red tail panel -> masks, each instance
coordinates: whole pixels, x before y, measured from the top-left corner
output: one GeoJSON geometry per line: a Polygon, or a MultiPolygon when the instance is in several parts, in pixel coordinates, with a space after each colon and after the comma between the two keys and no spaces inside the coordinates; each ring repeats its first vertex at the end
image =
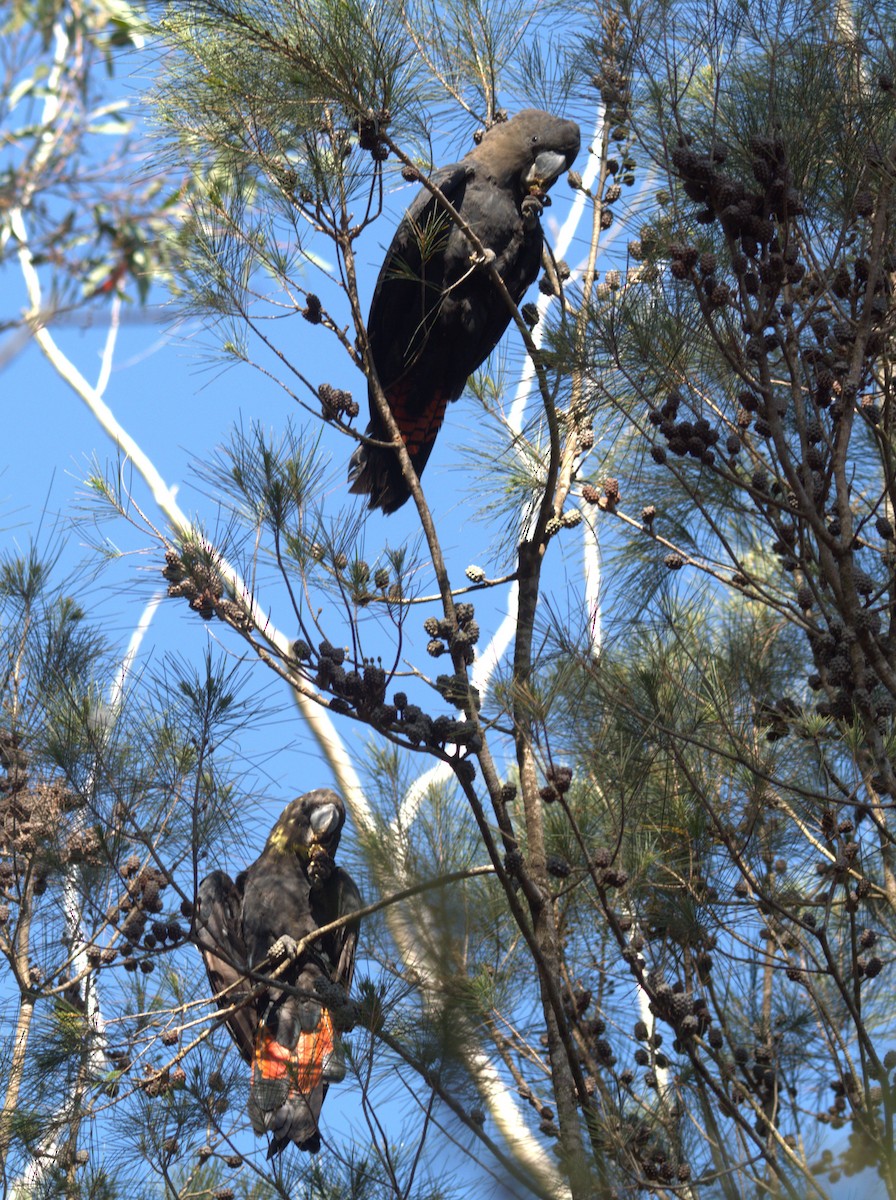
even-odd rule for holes
{"type": "Polygon", "coordinates": [[[299,1091],[306,1095],[321,1082],[325,1061],[334,1053],[334,1036],[331,1018],[328,1009],[322,1009],[320,1022],[315,1030],[310,1033],[301,1032],[296,1049],[296,1055],[298,1070],[296,1085],[299,1091]]]}
{"type": "Polygon", "coordinates": [[[431,402],[426,409],[421,412],[414,411],[413,398],[408,388],[392,388],[386,393],[389,404],[409,454],[414,457],[422,447],[428,446],[434,441],[443,421],[448,400],[447,394],[439,392],[433,394],[431,402]]]}
{"type": "Polygon", "coordinates": [[[316,1029],[308,1033],[302,1032],[294,1049],[283,1046],[273,1038],[266,1026],[259,1025],[255,1046],[253,1072],[257,1071],[264,1079],[273,1080],[287,1078],[290,1086],[290,1095],[308,1096],[322,1081],[325,1062],[334,1052],[334,1036],[332,1022],[328,1010],[322,1009],[321,1020],[316,1029]]]}

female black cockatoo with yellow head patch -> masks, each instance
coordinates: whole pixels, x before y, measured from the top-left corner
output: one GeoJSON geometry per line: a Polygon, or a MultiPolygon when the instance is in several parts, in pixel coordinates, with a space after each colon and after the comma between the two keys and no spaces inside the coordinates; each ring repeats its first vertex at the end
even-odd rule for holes
{"type": "MultiPolygon", "coordinates": [[[[380,270],[368,318],[368,337],[375,370],[418,476],[429,457],[448,402],[459,398],[469,377],[491,353],[509,324],[511,314],[487,267],[476,261],[471,243],[433,194],[423,187],[401,221],[380,270]]],[[[464,160],[436,171],[431,179],[494,258],[495,265],[514,302],[518,304],[538,275],[544,236],[539,219],[548,188],[573,162],[580,148],[580,130],[575,123],[532,108],[492,127],[464,160]]],[[[394,449],[362,444],[352,457],[349,475],[351,491],[369,495],[369,507],[394,513],[410,496],[394,449]]],[[[371,388],[369,438],[392,441],[378,414],[371,388]]]]}
{"type": "Polygon", "coordinates": [[[248,1110],[255,1134],[272,1134],[269,1157],[291,1141],[305,1151],[319,1150],[319,1116],[328,1084],[344,1078],[345,1062],[328,1004],[347,1002],[357,939],[357,921],[324,935],[296,957],[294,944],[338,918],[359,911],[362,899],[351,877],[333,861],[346,815],[341,797],[329,789],[316,789],[290,802],[272,830],[260,857],[233,882],[223,871],[213,871],[199,886],[194,937],[204,960],[211,986],[221,1008],[246,1001],[225,1019],[232,1037],[251,1070],[248,1110]],[[257,997],[249,998],[258,983],[244,976],[247,968],[265,976],[286,961],[288,965],[257,997]]]}

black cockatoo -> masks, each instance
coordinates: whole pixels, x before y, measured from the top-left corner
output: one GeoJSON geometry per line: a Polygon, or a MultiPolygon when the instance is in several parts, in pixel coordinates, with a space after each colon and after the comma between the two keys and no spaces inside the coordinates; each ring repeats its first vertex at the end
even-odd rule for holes
{"type": "MultiPolygon", "coordinates": [[[[469,377],[491,353],[511,320],[508,307],[484,265],[474,263],[472,245],[433,195],[425,188],[420,191],[398,227],[379,274],[368,319],[369,342],[376,371],[418,476],[427,462],[448,402],[459,398],[469,377]]],[[[432,180],[495,259],[496,266],[514,302],[519,303],[539,272],[543,240],[539,217],[547,189],[573,163],[581,143],[577,124],[531,108],[492,128],[463,160],[434,172],[432,180]]],[[[370,494],[369,506],[391,514],[410,497],[393,449],[361,445],[352,457],[349,475],[352,492],[370,494]]],[[[371,391],[368,437],[392,441],[379,418],[371,391]]]]}
{"type": "MultiPolygon", "coordinates": [[[[359,911],[362,899],[351,877],[333,861],[345,817],[343,801],[332,789],[316,789],[289,803],[271,832],[261,856],[233,882],[223,871],[213,871],[199,886],[194,935],[215,994],[234,985],[218,1003],[223,1008],[243,1000],[259,985],[243,976],[247,967],[266,975],[290,957],[295,943],[338,917],[359,911]]],[[[328,1084],[344,1077],[345,1063],[327,1003],[333,1003],[334,984],[340,985],[346,999],[351,981],[358,927],[355,921],[323,937],[291,962],[277,980],[298,993],[285,992],[274,983],[227,1017],[227,1027],[251,1071],[248,1111],[255,1134],[272,1133],[269,1156],[291,1142],[312,1153],[320,1147],[318,1121],[328,1084]]]]}

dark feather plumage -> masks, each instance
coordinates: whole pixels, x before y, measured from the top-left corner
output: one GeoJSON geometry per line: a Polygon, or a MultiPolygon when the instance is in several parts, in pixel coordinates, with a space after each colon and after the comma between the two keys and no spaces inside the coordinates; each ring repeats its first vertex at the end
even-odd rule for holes
{"type": "MultiPolygon", "coordinates": [[[[218,1004],[223,1008],[248,998],[256,984],[243,975],[248,968],[266,974],[289,956],[290,946],[341,916],[358,911],[362,899],[351,877],[333,861],[345,816],[342,799],[330,789],[315,789],[290,803],[273,829],[260,857],[234,882],[222,871],[214,871],[201,882],[198,895],[195,935],[214,994],[234,985],[218,1004]]],[[[271,1133],[271,1154],[292,1141],[305,1151],[319,1149],[319,1115],[328,1084],[342,1078],[345,1069],[338,1038],[323,993],[337,984],[347,994],[351,982],[358,926],[355,922],[322,937],[287,966],[278,979],[289,991],[274,984],[226,1017],[227,1028],[244,1059],[252,1066],[248,1110],[256,1134],[271,1133]]]]}
{"type": "MultiPolygon", "coordinates": [[[[460,397],[467,380],[493,350],[510,322],[509,308],[483,265],[473,265],[471,243],[427,189],[420,191],[398,227],[379,274],[368,319],[368,337],[377,375],[418,476],[423,471],[449,402],[460,397]]],[[[432,180],[495,259],[495,264],[513,300],[518,304],[538,275],[543,239],[537,202],[524,203],[529,195],[540,199],[562,171],[570,167],[579,150],[580,136],[577,124],[538,110],[524,110],[508,121],[494,126],[462,161],[435,172],[432,180]]],[[[370,494],[369,506],[391,513],[410,496],[395,450],[362,444],[352,457],[349,475],[352,492],[370,494]]],[[[390,441],[376,408],[371,388],[369,437],[390,441]]]]}

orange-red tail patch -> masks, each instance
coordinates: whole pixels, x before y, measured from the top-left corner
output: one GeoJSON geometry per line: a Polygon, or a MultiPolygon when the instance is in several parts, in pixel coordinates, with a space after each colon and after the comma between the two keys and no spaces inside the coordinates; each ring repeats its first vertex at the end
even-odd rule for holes
{"type": "Polygon", "coordinates": [[[409,411],[409,390],[405,387],[393,387],[388,390],[387,398],[394,417],[409,454],[416,455],[422,447],[433,443],[443,421],[448,400],[446,393],[434,393],[430,404],[424,411],[413,415],[409,411]]]}
{"type": "Polygon", "coordinates": [[[253,1070],[258,1070],[264,1079],[275,1079],[288,1078],[291,1093],[307,1096],[321,1083],[326,1059],[334,1053],[334,1035],[331,1017],[327,1009],[322,1009],[320,1022],[314,1031],[301,1033],[294,1049],[283,1046],[275,1040],[265,1025],[259,1026],[255,1044],[253,1070]]]}

